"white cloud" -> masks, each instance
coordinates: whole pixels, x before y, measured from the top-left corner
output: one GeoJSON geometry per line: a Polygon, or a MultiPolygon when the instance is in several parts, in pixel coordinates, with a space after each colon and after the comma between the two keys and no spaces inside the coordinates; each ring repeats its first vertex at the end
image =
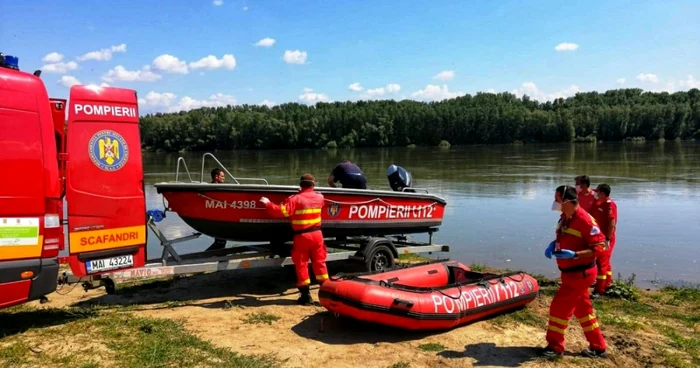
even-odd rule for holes
{"type": "Polygon", "coordinates": [[[232,70],[236,67],[236,60],[234,56],[230,54],[225,54],[221,59],[217,59],[214,55],[209,55],[203,58],[198,61],[189,63],[189,67],[192,69],[198,69],[205,68],[210,70],[222,68],[222,67],[227,69],[232,70]]]}
{"type": "Polygon", "coordinates": [[[649,74],[641,73],[636,76],[636,78],[637,80],[645,82],[658,83],[659,80],[658,79],[657,75],[648,73],[649,74]]]}
{"type": "Polygon", "coordinates": [[[64,55],[56,52],[51,52],[42,58],[42,61],[46,63],[56,63],[60,62],[63,59],[64,55]]]}
{"type": "Polygon", "coordinates": [[[126,81],[132,81],[151,82],[156,80],[161,79],[162,76],[151,71],[151,67],[147,65],[140,70],[133,71],[127,70],[121,65],[119,65],[114,68],[106,73],[102,78],[105,82],[126,81]]]}
{"type": "Polygon", "coordinates": [[[223,0],[213,0],[213,5],[216,6],[220,6],[224,4],[223,0]]]}
{"type": "Polygon", "coordinates": [[[695,88],[700,89],[700,81],[695,79],[693,75],[688,75],[686,80],[684,81],[680,81],[679,84],[682,88],[686,89],[690,89],[695,88]]]}
{"type": "Polygon", "coordinates": [[[66,75],[62,76],[58,82],[60,84],[64,86],[65,87],[70,88],[71,86],[81,84],[81,82],[76,78],[72,76],[66,75]]]}
{"type": "Polygon", "coordinates": [[[388,93],[395,93],[399,92],[401,88],[399,84],[392,83],[382,87],[371,89],[366,90],[365,93],[360,96],[360,98],[365,99],[369,99],[380,96],[383,96],[388,93]]]}
{"type": "Polygon", "coordinates": [[[619,84],[625,84],[626,80],[625,78],[620,78],[616,80],[616,83],[619,84]]]}
{"type": "Polygon", "coordinates": [[[152,63],[153,68],[166,72],[170,73],[187,74],[189,71],[186,62],[181,60],[173,55],[168,54],[164,54],[155,58],[152,63]]]}
{"type": "Polygon", "coordinates": [[[264,38],[260,40],[256,43],[255,44],[256,47],[270,47],[274,45],[276,41],[275,39],[271,38],[267,37],[269,38],[264,38]]]}
{"type": "Polygon", "coordinates": [[[534,82],[526,82],[521,85],[521,87],[512,91],[512,93],[521,98],[524,95],[528,95],[532,99],[542,102],[550,101],[554,100],[558,98],[566,98],[574,95],[580,91],[579,87],[575,85],[571,85],[563,90],[558,91],[553,93],[546,93],[538,88],[534,82]]]}
{"type": "Polygon", "coordinates": [[[310,104],[314,104],[318,102],[330,102],[330,101],[327,95],[320,93],[316,93],[310,88],[303,88],[303,94],[299,95],[299,99],[305,103],[310,104]]]}
{"type": "Polygon", "coordinates": [[[290,51],[292,50],[286,50],[284,54],[283,59],[286,63],[295,64],[303,64],[306,62],[307,56],[307,52],[298,50],[290,51]]]}
{"type": "Polygon", "coordinates": [[[433,78],[436,79],[444,81],[448,81],[454,79],[455,75],[456,75],[455,71],[451,70],[445,70],[447,71],[442,71],[434,76],[433,78]]]}
{"type": "Polygon", "coordinates": [[[170,54],[163,54],[154,59],[152,64],[154,69],[157,69],[169,73],[187,74],[189,71],[187,68],[187,63],[170,54]]]}
{"type": "Polygon", "coordinates": [[[574,51],[578,49],[580,45],[573,43],[564,42],[557,45],[553,48],[557,51],[574,51]]]}
{"type": "Polygon", "coordinates": [[[350,84],[348,88],[349,90],[357,92],[361,91],[364,89],[359,82],[355,82],[355,83],[350,84]]]}
{"type": "Polygon", "coordinates": [[[464,92],[450,92],[447,86],[443,84],[442,86],[435,85],[429,84],[423,89],[412,93],[410,97],[420,100],[440,101],[441,100],[455,98],[464,95],[464,92]]]}
{"type": "Polygon", "coordinates": [[[116,46],[111,46],[111,48],[106,48],[96,51],[89,52],[77,58],[80,61],[92,60],[103,61],[108,61],[112,59],[113,53],[126,52],[126,44],[121,44],[116,46]]]}
{"type": "Polygon", "coordinates": [[[487,91],[487,93],[496,94],[496,93],[495,89],[491,88],[490,87],[487,91]]]}
{"type": "Polygon", "coordinates": [[[94,90],[99,90],[104,87],[108,87],[110,86],[106,83],[101,83],[100,85],[94,84],[90,84],[86,85],[86,89],[87,88],[94,90]]]}
{"type": "Polygon", "coordinates": [[[679,91],[687,91],[690,89],[696,88],[700,89],[700,81],[696,80],[693,75],[687,75],[687,79],[674,81],[672,80],[667,82],[665,86],[659,88],[648,90],[651,92],[664,92],[673,93],[679,91]]]}
{"type": "Polygon", "coordinates": [[[265,105],[269,107],[276,105],[277,104],[273,101],[272,101],[265,99],[259,104],[261,105],[265,105]]]}
{"type": "Polygon", "coordinates": [[[77,69],[78,65],[75,61],[71,61],[66,63],[62,62],[55,63],[49,64],[44,65],[41,69],[42,71],[50,73],[56,73],[63,74],[69,71],[77,69]]]}
{"type": "Polygon", "coordinates": [[[234,105],[238,103],[234,96],[221,93],[211,94],[208,99],[199,100],[189,96],[185,96],[177,100],[177,95],[169,92],[162,93],[151,91],[144,97],[139,99],[139,104],[145,111],[154,112],[175,112],[186,111],[203,107],[224,107],[228,105],[234,105]]]}

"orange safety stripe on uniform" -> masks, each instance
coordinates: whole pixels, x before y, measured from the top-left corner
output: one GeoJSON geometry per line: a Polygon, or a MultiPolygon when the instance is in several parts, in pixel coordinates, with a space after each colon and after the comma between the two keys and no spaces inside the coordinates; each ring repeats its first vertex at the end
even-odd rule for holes
{"type": "Polygon", "coordinates": [[[297,210],[293,213],[298,215],[303,214],[314,214],[321,213],[321,208],[311,208],[307,209],[297,210]]]}
{"type": "Polygon", "coordinates": [[[565,228],[567,229],[563,230],[564,233],[569,233],[567,234],[573,235],[580,238],[581,236],[581,232],[577,230],[569,228],[565,228]]]}
{"type": "Polygon", "coordinates": [[[292,223],[294,225],[311,225],[316,224],[321,222],[321,217],[319,217],[317,218],[305,220],[293,220],[292,223]]]}
{"type": "Polygon", "coordinates": [[[581,329],[585,332],[589,332],[594,330],[598,328],[599,326],[598,322],[596,320],[596,322],[590,325],[591,326],[584,327],[581,329]]]}
{"type": "Polygon", "coordinates": [[[323,275],[316,276],[316,280],[325,280],[329,278],[328,274],[321,274],[323,275]]]}
{"type": "Polygon", "coordinates": [[[282,212],[285,217],[289,217],[289,213],[288,213],[285,205],[281,205],[280,208],[282,212]]]}
{"type": "Polygon", "coordinates": [[[596,318],[596,316],[591,314],[591,315],[586,316],[584,317],[578,318],[578,320],[581,324],[589,321],[595,318],[596,318]]]}
{"type": "Polygon", "coordinates": [[[547,329],[561,334],[564,335],[566,334],[566,330],[564,329],[559,328],[555,326],[549,325],[547,329]]]}

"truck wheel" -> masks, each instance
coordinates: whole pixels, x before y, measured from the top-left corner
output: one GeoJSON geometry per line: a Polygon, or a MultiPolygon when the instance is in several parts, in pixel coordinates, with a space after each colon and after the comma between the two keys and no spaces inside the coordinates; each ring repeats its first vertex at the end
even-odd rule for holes
{"type": "Polygon", "coordinates": [[[106,278],[102,279],[102,282],[105,287],[107,294],[114,294],[116,289],[115,284],[113,280],[109,278],[106,278]]]}
{"type": "Polygon", "coordinates": [[[367,271],[373,272],[378,271],[382,271],[394,267],[395,261],[394,257],[391,250],[388,246],[384,245],[379,245],[373,249],[369,255],[366,259],[366,263],[367,271]]]}

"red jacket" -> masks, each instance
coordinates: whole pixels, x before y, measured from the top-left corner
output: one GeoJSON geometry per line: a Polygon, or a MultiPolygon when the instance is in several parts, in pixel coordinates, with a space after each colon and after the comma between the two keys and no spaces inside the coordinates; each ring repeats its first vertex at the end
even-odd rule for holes
{"type": "Polygon", "coordinates": [[[316,228],[320,230],[321,224],[321,213],[324,203],[324,196],[310,188],[303,188],[299,193],[289,196],[281,205],[277,205],[271,202],[265,204],[267,211],[276,217],[280,216],[290,218],[291,226],[295,232],[304,231],[308,231],[316,228]]]}
{"type": "MultiPolygon", "coordinates": [[[[598,226],[594,218],[585,210],[579,206],[577,210],[570,219],[566,219],[563,213],[560,219],[556,231],[556,240],[562,250],[581,251],[592,249],[596,258],[602,256],[605,250],[605,236],[598,226]]],[[[577,259],[557,259],[557,263],[560,269],[566,269],[577,266],[581,266],[589,264],[595,264],[595,258],[591,257],[582,257],[577,259]]]]}
{"type": "Polygon", "coordinates": [[[611,233],[610,225],[613,219],[617,225],[617,207],[615,202],[610,198],[605,201],[600,201],[594,204],[591,212],[600,227],[600,228],[607,238],[611,240],[615,238],[615,233],[614,231],[611,233]]]}

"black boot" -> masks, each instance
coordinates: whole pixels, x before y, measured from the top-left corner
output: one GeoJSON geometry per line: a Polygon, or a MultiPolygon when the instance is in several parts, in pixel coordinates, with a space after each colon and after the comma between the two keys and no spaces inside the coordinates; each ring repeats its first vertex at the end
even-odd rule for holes
{"type": "Polygon", "coordinates": [[[313,300],[310,294],[309,286],[301,286],[303,287],[298,287],[299,291],[300,291],[301,295],[297,302],[302,305],[311,305],[313,304],[313,300]]]}

